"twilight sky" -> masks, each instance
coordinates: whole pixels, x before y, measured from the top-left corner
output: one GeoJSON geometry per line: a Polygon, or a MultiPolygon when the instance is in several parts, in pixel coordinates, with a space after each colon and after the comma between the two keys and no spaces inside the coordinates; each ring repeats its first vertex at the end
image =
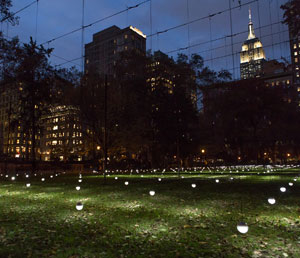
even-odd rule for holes
{"type": "MultiPolygon", "coordinates": [[[[230,37],[224,38],[223,37],[230,35],[230,12],[226,11],[221,14],[215,15],[210,19],[205,19],[189,24],[189,34],[187,25],[152,37],[147,39],[147,50],[152,47],[153,51],[160,50],[166,53],[189,45],[198,44],[198,46],[180,52],[187,54],[198,53],[206,60],[205,64],[216,70],[227,69],[232,73],[233,63],[231,52],[230,37]],[[219,38],[223,38],[209,43],[200,43],[219,38]]],[[[239,53],[243,41],[247,38],[248,21],[248,9],[251,8],[256,35],[261,39],[265,50],[267,59],[277,59],[282,61],[281,57],[290,58],[287,27],[278,22],[282,20],[282,11],[279,7],[287,0],[240,0],[245,5],[232,11],[233,29],[233,34],[240,33],[233,37],[233,43],[235,78],[239,77],[239,53]],[[258,11],[259,9],[261,29],[258,29],[259,25],[258,11]],[[267,26],[273,23],[272,27],[267,26]]],[[[81,27],[82,17],[82,0],[39,0],[38,11],[37,34],[36,30],[36,22],[37,4],[32,6],[19,14],[20,24],[14,27],[5,24],[1,25],[5,35],[12,37],[18,35],[21,41],[27,42],[30,36],[36,37],[38,43],[43,43],[60,35],[81,27]]],[[[228,10],[230,0],[152,0],[152,32],[163,31],[167,29],[184,23],[193,20],[226,10],[228,10]]],[[[84,39],[85,43],[91,42],[93,34],[115,24],[121,28],[131,25],[140,29],[147,35],[151,33],[150,18],[150,3],[148,2],[140,6],[89,27],[85,30],[84,39]]],[[[133,6],[145,0],[85,0],[85,25],[123,10],[128,6],[133,6]]],[[[70,35],[49,43],[49,47],[54,48],[54,54],[67,60],[75,59],[81,57],[81,30],[70,35]]],[[[13,0],[13,6],[12,11],[17,11],[34,0],[13,0]]],[[[56,65],[64,63],[63,59],[51,56],[51,64],[56,65]]],[[[63,67],[69,67],[77,63],[77,67],[80,71],[81,60],[77,60],[72,63],[64,64],[63,67]]],[[[238,0],[232,0],[232,7],[238,6],[238,0]]],[[[175,57],[179,51],[168,54],[175,57]]]]}

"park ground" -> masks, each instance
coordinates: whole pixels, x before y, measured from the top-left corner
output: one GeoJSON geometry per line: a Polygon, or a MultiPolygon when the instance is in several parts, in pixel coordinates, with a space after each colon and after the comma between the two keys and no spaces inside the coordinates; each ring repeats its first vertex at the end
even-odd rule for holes
{"type": "Polygon", "coordinates": [[[210,170],[182,172],[179,177],[174,173],[160,173],[128,175],[124,174],[111,174],[104,179],[102,175],[94,174],[82,174],[82,182],[78,183],[79,175],[56,174],[43,176],[39,175],[27,178],[20,176],[11,181],[11,177],[0,177],[0,257],[172,257],[300,257],[300,187],[299,168],[273,171],[255,170],[235,172],[210,170]],[[249,230],[245,235],[237,232],[237,224],[242,221],[248,224],[249,230]],[[276,202],[273,206],[267,202],[269,197],[275,198],[276,202]],[[80,211],[75,208],[78,201],[84,205],[80,211]],[[281,192],[279,187],[285,187],[287,192],[281,192]],[[151,196],[149,191],[155,191],[155,195],[151,196]],[[81,190],[75,190],[76,186],[80,186],[81,190]],[[194,189],[191,184],[197,185],[194,189]],[[30,187],[25,186],[30,182],[30,187]]]}

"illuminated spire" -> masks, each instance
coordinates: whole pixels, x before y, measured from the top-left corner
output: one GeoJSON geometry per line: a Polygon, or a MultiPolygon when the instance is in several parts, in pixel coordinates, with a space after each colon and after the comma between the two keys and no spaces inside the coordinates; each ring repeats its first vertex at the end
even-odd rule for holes
{"type": "Polygon", "coordinates": [[[251,10],[249,6],[249,18],[248,33],[248,40],[256,38],[255,33],[254,35],[254,30],[252,20],[251,10]]]}

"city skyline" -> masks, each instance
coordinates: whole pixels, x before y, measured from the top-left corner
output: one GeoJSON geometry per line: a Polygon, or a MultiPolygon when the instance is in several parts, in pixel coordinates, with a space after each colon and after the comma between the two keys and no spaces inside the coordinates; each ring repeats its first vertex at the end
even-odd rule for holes
{"type": "MultiPolygon", "coordinates": [[[[192,23],[188,26],[184,26],[152,37],[147,37],[147,49],[160,50],[176,58],[177,53],[183,53],[187,54],[198,53],[206,60],[206,65],[215,70],[227,69],[232,73],[231,38],[227,37],[230,33],[229,10],[223,13],[212,16],[210,25],[208,18],[192,23]],[[185,48],[189,45],[199,45],[185,50],[172,52],[181,48],[185,48]],[[222,37],[222,40],[214,40],[222,37]],[[200,42],[207,42],[205,45],[200,42]],[[213,42],[209,43],[211,38],[213,42]]],[[[242,7],[238,7],[238,1],[232,1],[233,31],[233,35],[237,34],[233,39],[233,47],[235,67],[235,76],[239,78],[239,53],[242,43],[247,36],[248,14],[249,6],[252,10],[253,21],[256,34],[264,45],[267,60],[285,58],[290,59],[287,27],[277,22],[282,19],[282,10],[278,7],[286,1],[282,0],[272,1],[271,5],[272,37],[271,33],[269,11],[263,16],[263,12],[269,6],[268,2],[257,1],[241,1],[242,7]],[[260,21],[258,20],[258,6],[260,10],[260,21]],[[262,28],[258,29],[260,23],[262,28]],[[284,32],[278,34],[279,30],[284,32]]],[[[37,34],[36,30],[36,4],[20,13],[20,25],[13,27],[9,26],[8,33],[10,37],[19,35],[21,41],[28,41],[30,36],[36,37],[38,43],[43,43],[72,30],[81,27],[82,0],[72,1],[72,12],[66,12],[70,2],[58,3],[58,1],[39,1],[37,34]]],[[[223,1],[217,5],[212,1],[208,6],[203,6],[196,0],[182,1],[173,1],[171,6],[169,1],[160,2],[152,0],[152,34],[187,22],[188,15],[190,21],[220,12],[228,9],[228,1],[223,1]],[[187,10],[187,1],[189,5],[189,14],[187,10]]],[[[84,34],[84,44],[90,43],[92,39],[92,34],[114,25],[124,28],[130,25],[138,28],[147,35],[151,34],[150,17],[150,1],[136,8],[132,8],[128,11],[87,28],[84,34]]],[[[134,6],[142,1],[125,1],[110,3],[96,3],[96,1],[85,1],[85,25],[123,10],[128,6],[134,6]],[[101,10],[96,12],[93,10],[101,10]]],[[[67,60],[72,60],[81,57],[81,30],[66,37],[54,41],[44,46],[54,47],[54,54],[67,60]]],[[[18,10],[31,1],[27,1],[20,3],[13,1],[13,11],[18,10]]],[[[51,61],[53,65],[65,63],[65,60],[52,56],[51,61]]],[[[77,68],[81,70],[81,60],[75,60],[74,62],[63,65],[63,67],[69,67],[77,63],[77,68]]],[[[5,34],[7,34],[7,27],[2,25],[5,34]]]]}

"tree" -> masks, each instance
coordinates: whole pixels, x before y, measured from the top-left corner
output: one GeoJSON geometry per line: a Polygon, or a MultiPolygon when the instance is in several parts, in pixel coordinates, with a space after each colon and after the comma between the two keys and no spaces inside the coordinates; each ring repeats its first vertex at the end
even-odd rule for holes
{"type": "Polygon", "coordinates": [[[14,25],[18,23],[18,17],[14,16],[14,15],[10,10],[10,9],[12,6],[11,0],[1,0],[0,3],[0,17],[1,23],[5,21],[6,21],[14,25]]]}
{"type": "Polygon", "coordinates": [[[298,0],[291,0],[289,1],[280,7],[284,10],[284,23],[288,25],[291,33],[293,34],[291,35],[299,35],[300,31],[300,1],[298,0]]]}

